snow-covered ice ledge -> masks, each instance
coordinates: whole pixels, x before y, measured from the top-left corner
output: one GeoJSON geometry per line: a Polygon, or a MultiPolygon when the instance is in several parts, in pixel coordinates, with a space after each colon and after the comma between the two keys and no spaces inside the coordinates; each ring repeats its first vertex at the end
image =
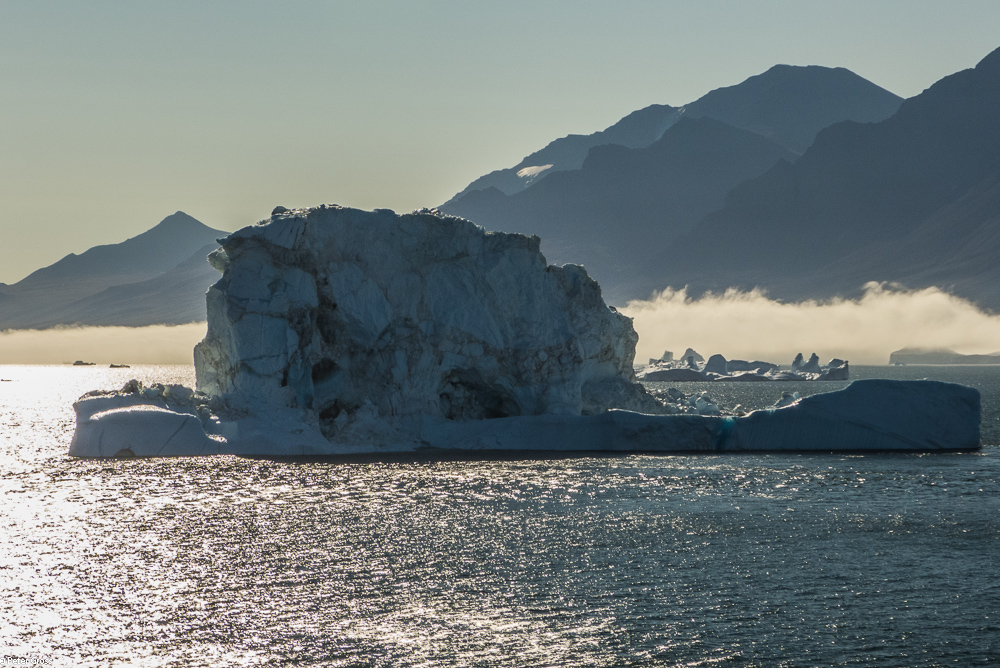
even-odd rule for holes
{"type": "Polygon", "coordinates": [[[590,416],[540,415],[466,421],[452,421],[424,416],[410,424],[412,431],[396,440],[375,440],[353,443],[330,443],[308,415],[290,409],[225,421],[211,418],[202,422],[196,410],[162,400],[153,402],[139,393],[87,397],[76,403],[77,428],[69,454],[81,457],[137,456],[142,457],[226,454],[256,456],[314,456],[428,451],[434,449],[443,451],[620,452],[659,453],[769,451],[823,452],[838,451],[960,451],[980,448],[980,395],[974,388],[934,381],[858,380],[842,390],[809,396],[781,409],[756,411],[742,417],[683,415],[651,415],[618,409],[590,416]]]}
{"type": "MultiPolygon", "coordinates": [[[[117,393],[90,393],[76,403],[77,427],[69,454],[86,457],[195,455],[214,454],[301,456],[403,452],[424,449],[459,451],[596,451],[677,452],[746,450],[963,450],[979,446],[979,395],[974,389],[933,382],[861,381],[840,392],[803,399],[787,408],[740,417],[685,414],[647,392],[632,370],[637,337],[630,319],[604,304],[598,284],[579,266],[550,267],[540,252],[538,237],[488,232],[466,220],[425,211],[402,215],[323,206],[291,211],[278,207],[269,219],[229,235],[209,260],[223,275],[207,294],[208,333],[194,351],[198,391],[176,386],[142,388],[133,382],[117,393]]],[[[703,413],[719,412],[705,401],[703,413]]]]}

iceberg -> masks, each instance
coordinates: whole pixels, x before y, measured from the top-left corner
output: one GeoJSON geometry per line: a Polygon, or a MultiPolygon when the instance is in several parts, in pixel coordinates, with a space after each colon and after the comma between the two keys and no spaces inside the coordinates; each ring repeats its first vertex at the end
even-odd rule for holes
{"type": "Polygon", "coordinates": [[[849,362],[835,358],[824,366],[820,365],[818,354],[813,353],[807,363],[800,352],[792,362],[790,369],[781,369],[778,365],[762,361],[728,360],[721,354],[712,355],[702,369],[692,356],[687,356],[684,363],[679,364],[667,359],[650,359],[649,364],[637,371],[636,377],[643,381],[670,382],[745,381],[808,381],[849,380],[849,362]]]}
{"type": "Polygon", "coordinates": [[[614,408],[655,411],[658,404],[636,380],[632,366],[637,336],[629,319],[604,304],[598,284],[578,265],[548,266],[534,236],[488,232],[466,220],[425,211],[400,216],[386,209],[370,212],[323,206],[314,209],[278,212],[263,224],[244,228],[223,239],[210,260],[224,275],[208,292],[208,334],[194,350],[198,389],[236,408],[275,406],[314,411],[323,430],[335,441],[341,431],[371,428],[373,419],[405,431],[407,420],[424,416],[466,420],[545,414],[591,414],[614,408]]]}
{"type": "MultiPolygon", "coordinates": [[[[422,418],[408,440],[329,442],[308,412],[270,411],[254,415],[201,419],[196,405],[164,402],[162,406],[150,404],[148,398],[119,393],[87,397],[76,403],[77,427],[69,455],[80,457],[146,457],[227,454],[249,456],[318,456],[405,452],[521,452],[668,453],[897,451],[920,452],[977,450],[980,446],[980,393],[973,388],[935,381],[858,380],[838,391],[799,398],[789,394],[771,408],[736,417],[698,414],[655,415],[614,409],[598,414],[577,416],[550,414],[482,420],[451,421],[422,418]]],[[[714,406],[700,396],[694,402],[714,406]]]]}
{"type": "Polygon", "coordinates": [[[704,370],[705,374],[729,375],[728,363],[725,357],[720,354],[713,354],[708,360],[705,365],[704,370]]]}
{"type": "Polygon", "coordinates": [[[488,232],[466,220],[426,210],[400,215],[388,210],[364,211],[326,205],[309,209],[276,208],[268,219],[224,237],[210,261],[223,275],[207,294],[208,332],[194,350],[197,387],[127,385],[117,392],[87,394],[74,404],[78,421],[69,454],[84,457],[145,457],[183,455],[313,456],[424,451],[505,451],[719,452],[744,450],[969,449],[979,445],[979,398],[977,390],[942,383],[861,381],[840,392],[800,399],[785,408],[729,416],[708,395],[652,394],[638,381],[632,366],[637,336],[629,319],[604,303],[598,284],[579,265],[549,266],[540,252],[538,237],[488,232]]]}

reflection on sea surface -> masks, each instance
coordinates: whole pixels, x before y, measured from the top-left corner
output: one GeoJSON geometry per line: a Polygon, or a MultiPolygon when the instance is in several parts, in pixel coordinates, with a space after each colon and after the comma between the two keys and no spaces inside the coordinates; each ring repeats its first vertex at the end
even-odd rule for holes
{"type": "Polygon", "coordinates": [[[996,576],[1000,542],[1000,458],[993,446],[973,455],[797,455],[629,457],[491,461],[291,462],[227,458],[79,462],[64,455],[73,426],[69,402],[86,389],[125,382],[115,374],[190,383],[190,367],[99,369],[0,367],[0,401],[3,509],[0,515],[0,630],[7,656],[48,658],[56,665],[213,665],[526,666],[746,665],[751,666],[874,665],[992,665],[1000,660],[1000,588],[996,576]]]}

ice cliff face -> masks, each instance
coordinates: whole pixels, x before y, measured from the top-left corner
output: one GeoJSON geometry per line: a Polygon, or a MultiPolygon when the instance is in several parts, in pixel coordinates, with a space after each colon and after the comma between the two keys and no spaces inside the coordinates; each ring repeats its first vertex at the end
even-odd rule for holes
{"type": "Polygon", "coordinates": [[[593,414],[612,408],[654,412],[659,405],[635,380],[632,364],[637,337],[629,319],[604,304],[598,284],[580,266],[548,267],[536,237],[488,232],[468,221],[428,211],[399,215],[387,210],[366,211],[322,206],[303,210],[277,210],[269,219],[228,236],[210,260],[224,275],[208,292],[208,335],[195,349],[198,390],[224,399],[233,410],[272,404],[313,413],[324,435],[331,440],[358,436],[357,429],[406,429],[407,420],[428,418],[463,420],[548,414],[567,415],[593,414]]]}

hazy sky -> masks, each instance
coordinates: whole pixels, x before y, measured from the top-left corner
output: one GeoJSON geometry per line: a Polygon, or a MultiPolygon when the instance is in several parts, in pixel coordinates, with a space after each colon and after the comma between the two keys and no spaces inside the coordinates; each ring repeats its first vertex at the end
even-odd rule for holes
{"type": "Polygon", "coordinates": [[[995,0],[930,1],[904,0],[815,2],[804,0],[557,2],[345,2],[0,0],[0,240],[0,281],[12,282],[68,253],[134,236],[179,209],[212,226],[232,230],[266,216],[275,205],[303,206],[329,202],[364,208],[389,207],[401,211],[440,204],[480,174],[514,164],[555,137],[601,130],[629,112],[653,103],[685,104],[718,87],[735,84],[778,63],[843,66],[906,98],[944,76],[971,66],[1000,44],[1000,3],[995,0]]]}

